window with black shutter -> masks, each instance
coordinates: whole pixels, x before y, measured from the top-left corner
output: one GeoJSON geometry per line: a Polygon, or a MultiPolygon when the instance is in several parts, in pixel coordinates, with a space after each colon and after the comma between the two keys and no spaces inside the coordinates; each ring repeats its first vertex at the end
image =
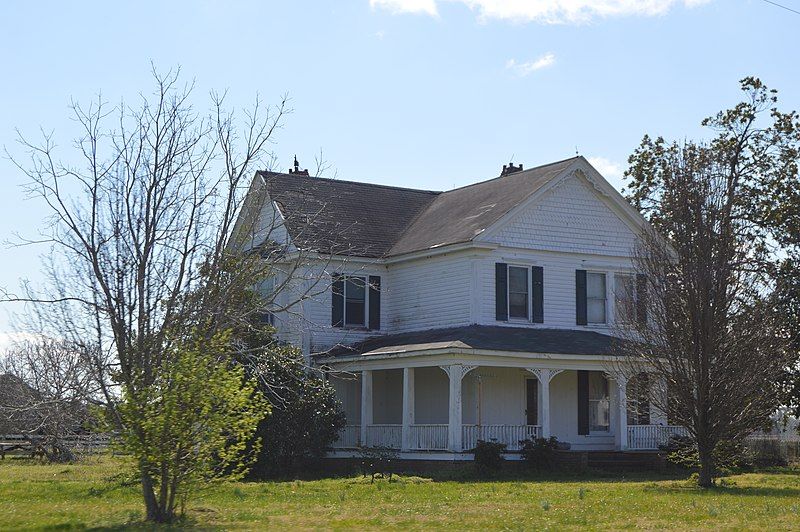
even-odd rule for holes
{"type": "Polygon", "coordinates": [[[334,275],[332,289],[332,326],[337,327],[363,327],[371,329],[380,329],[380,276],[352,276],[334,275]]]}

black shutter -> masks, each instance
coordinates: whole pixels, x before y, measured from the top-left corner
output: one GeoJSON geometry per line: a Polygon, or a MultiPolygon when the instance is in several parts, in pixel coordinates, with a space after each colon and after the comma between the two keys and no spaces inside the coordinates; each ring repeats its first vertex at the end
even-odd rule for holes
{"type": "Polygon", "coordinates": [[[380,299],[381,295],[381,276],[369,276],[369,313],[368,328],[376,330],[380,329],[380,321],[381,303],[380,299]]]}
{"type": "Polygon", "coordinates": [[[637,274],[636,279],[636,309],[637,321],[642,324],[647,323],[647,277],[643,274],[637,274]]]}
{"type": "Polygon", "coordinates": [[[496,283],[496,320],[501,321],[508,321],[507,282],[507,263],[496,263],[495,279],[496,283]]]}
{"type": "Polygon", "coordinates": [[[332,275],[332,302],[331,325],[334,327],[342,327],[344,318],[344,283],[343,276],[339,275],[332,275]]]}
{"type": "Polygon", "coordinates": [[[578,435],[589,435],[589,371],[578,370],[577,373],[577,389],[578,411],[578,435]]]}
{"type": "Polygon", "coordinates": [[[539,266],[532,266],[532,321],[535,323],[544,323],[543,297],[543,267],[539,266]]]}
{"type": "Polygon", "coordinates": [[[576,325],[587,325],[587,274],[586,270],[576,270],[576,280],[575,284],[576,292],[576,325]]]}

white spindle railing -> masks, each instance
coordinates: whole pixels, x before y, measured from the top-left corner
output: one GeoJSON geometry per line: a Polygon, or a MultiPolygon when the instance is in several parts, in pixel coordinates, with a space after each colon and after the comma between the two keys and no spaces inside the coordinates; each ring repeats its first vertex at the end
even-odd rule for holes
{"type": "Polygon", "coordinates": [[[660,446],[668,443],[671,437],[676,436],[686,436],[688,433],[685,427],[680,426],[658,425],[629,425],[627,434],[628,442],[628,449],[635,450],[657,450],[660,446]]]}
{"type": "Polygon", "coordinates": [[[375,424],[367,426],[367,441],[361,445],[386,447],[394,449],[400,449],[402,437],[402,425],[398,424],[375,424]]]}
{"type": "Polygon", "coordinates": [[[462,425],[462,446],[464,450],[474,449],[477,444],[478,440],[489,441],[493,440],[507,445],[507,450],[515,451],[521,449],[520,440],[533,439],[540,437],[541,429],[539,425],[462,425]]]}
{"type": "Polygon", "coordinates": [[[345,425],[340,431],[338,440],[332,444],[332,447],[337,448],[342,448],[347,449],[359,447],[360,429],[360,425],[345,425]]]}
{"type": "Polygon", "coordinates": [[[448,424],[417,424],[415,425],[410,425],[410,448],[414,450],[446,450],[448,447],[448,424]]]}

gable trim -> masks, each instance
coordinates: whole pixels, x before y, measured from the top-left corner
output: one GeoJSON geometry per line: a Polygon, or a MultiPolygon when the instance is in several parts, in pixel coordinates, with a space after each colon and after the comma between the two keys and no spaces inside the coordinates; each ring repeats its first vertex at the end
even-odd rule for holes
{"type": "Polygon", "coordinates": [[[568,179],[574,177],[581,181],[586,182],[595,194],[634,234],[639,235],[644,229],[649,228],[649,224],[634,207],[629,204],[625,198],[610,185],[607,180],[582,157],[548,183],[532,194],[501,217],[497,221],[473,239],[476,243],[483,242],[495,236],[523,211],[533,205],[568,179]]]}

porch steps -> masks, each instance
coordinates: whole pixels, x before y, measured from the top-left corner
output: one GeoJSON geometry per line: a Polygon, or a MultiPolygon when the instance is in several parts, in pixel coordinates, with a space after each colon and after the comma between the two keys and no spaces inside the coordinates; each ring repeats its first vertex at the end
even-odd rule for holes
{"type": "Polygon", "coordinates": [[[658,470],[663,467],[663,462],[661,457],[658,452],[652,451],[586,451],[587,455],[587,467],[594,469],[621,471],[658,470]]]}

